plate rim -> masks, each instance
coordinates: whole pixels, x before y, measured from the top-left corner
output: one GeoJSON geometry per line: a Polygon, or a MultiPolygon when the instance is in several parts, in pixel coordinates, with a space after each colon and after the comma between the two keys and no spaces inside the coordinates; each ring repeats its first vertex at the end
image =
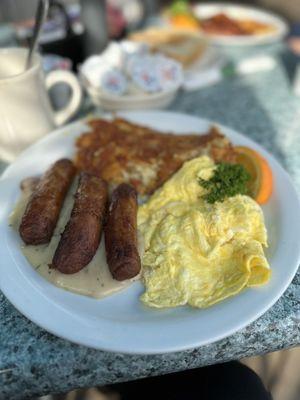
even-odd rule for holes
{"type": "MultiPolygon", "coordinates": [[[[130,348],[125,350],[122,344],[120,348],[115,344],[93,345],[87,340],[76,338],[71,338],[65,333],[57,330],[35,318],[32,314],[32,310],[27,310],[25,306],[14,301],[8,289],[3,283],[0,276],[0,288],[6,297],[15,307],[18,310],[30,320],[40,327],[57,336],[77,344],[96,349],[112,352],[119,352],[125,354],[137,354],[141,355],[148,354],[161,354],[182,351],[216,342],[229,336],[237,332],[250,324],[256,320],[275,304],[289,286],[297,271],[300,261],[300,246],[299,246],[297,259],[294,267],[290,272],[285,284],[277,294],[258,312],[245,322],[235,324],[234,328],[227,330],[225,334],[213,335],[205,341],[200,341],[194,340],[193,343],[187,343],[183,345],[159,349],[151,349],[147,346],[141,347],[137,350],[130,348]]],[[[143,114],[160,114],[160,116],[169,117],[175,114],[181,118],[191,118],[200,121],[209,125],[217,125],[227,135],[227,131],[242,138],[258,147],[273,162],[277,165],[283,174],[295,196],[298,206],[298,215],[300,215],[300,205],[299,196],[287,172],[283,169],[278,161],[259,144],[248,137],[241,134],[234,129],[207,119],[192,115],[168,111],[156,111],[152,111],[124,112],[116,113],[120,116],[130,118],[134,120],[136,113],[140,116],[143,114]]],[[[75,127],[85,123],[89,118],[85,118],[55,130],[25,150],[15,162],[19,162],[30,153],[33,147],[39,147],[40,143],[51,141],[51,135],[55,134],[57,138],[72,127],[75,127]]],[[[7,178],[14,163],[12,163],[1,176],[0,183],[7,178]]],[[[152,125],[147,120],[145,125],[152,125]]],[[[0,248],[1,254],[3,249],[0,248]]],[[[97,118],[96,114],[93,118],[97,118]]]]}

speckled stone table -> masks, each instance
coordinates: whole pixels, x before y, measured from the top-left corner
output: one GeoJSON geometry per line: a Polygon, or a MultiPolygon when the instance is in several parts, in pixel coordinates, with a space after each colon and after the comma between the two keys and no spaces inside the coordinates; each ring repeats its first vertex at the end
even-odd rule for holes
{"type": "MultiPolygon", "coordinates": [[[[0,399],[24,399],[43,394],[67,391],[73,388],[107,384],[167,373],[264,353],[300,344],[300,274],[298,273],[287,291],[275,305],[263,316],[246,328],[231,336],[214,344],[178,353],[153,356],[133,356],[97,351],[73,344],[49,334],[25,318],[0,294],[0,399]]],[[[202,90],[188,93],[181,93],[170,108],[179,111],[211,119],[230,126],[259,142],[272,152],[285,168],[289,171],[296,186],[300,191],[300,100],[293,96],[290,89],[290,81],[280,54],[281,48],[276,48],[271,51],[277,55],[278,64],[274,70],[241,78],[236,78],[202,90]]],[[[260,52],[269,51],[261,47],[260,52]]],[[[233,52],[232,57],[241,55],[233,52]]],[[[284,62],[288,61],[283,57],[284,62]]]]}

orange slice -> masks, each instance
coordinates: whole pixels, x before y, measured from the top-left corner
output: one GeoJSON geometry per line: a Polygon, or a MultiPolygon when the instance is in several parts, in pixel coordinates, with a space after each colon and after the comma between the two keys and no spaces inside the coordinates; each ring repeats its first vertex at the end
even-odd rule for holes
{"type": "Polygon", "coordinates": [[[272,193],[273,187],[273,180],[272,171],[266,159],[262,157],[259,153],[252,149],[247,147],[242,146],[238,146],[234,148],[237,154],[236,162],[244,166],[251,176],[251,179],[249,183],[249,187],[250,195],[260,204],[265,204],[269,199],[272,193]]]}
{"type": "Polygon", "coordinates": [[[198,22],[192,15],[186,14],[177,14],[171,16],[170,19],[171,24],[175,27],[180,28],[191,30],[199,30],[199,26],[198,22]]]}

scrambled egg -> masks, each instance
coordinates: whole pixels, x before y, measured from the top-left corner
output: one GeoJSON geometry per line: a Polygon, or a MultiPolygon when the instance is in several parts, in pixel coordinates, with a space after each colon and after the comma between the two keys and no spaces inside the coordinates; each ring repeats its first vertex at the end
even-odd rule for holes
{"type": "Polygon", "coordinates": [[[243,288],[266,284],[270,277],[270,269],[263,251],[263,246],[267,246],[267,234],[262,211],[256,202],[246,195],[238,195],[210,205],[200,197],[206,192],[198,183],[198,178],[208,179],[212,176],[215,166],[214,161],[205,155],[185,163],[179,171],[158,190],[154,194],[147,203],[141,206],[138,213],[138,227],[144,237],[145,245],[145,253],[142,260],[143,268],[142,278],[146,289],[141,298],[144,303],[153,307],[173,307],[187,304],[202,308],[210,306],[240,292],[243,288]]]}

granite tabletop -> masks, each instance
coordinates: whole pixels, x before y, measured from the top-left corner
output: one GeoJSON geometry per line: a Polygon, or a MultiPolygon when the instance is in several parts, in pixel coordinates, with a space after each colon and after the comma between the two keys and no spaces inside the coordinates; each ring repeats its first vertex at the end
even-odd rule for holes
{"type": "MultiPolygon", "coordinates": [[[[44,394],[64,392],[74,388],[108,384],[135,379],[152,375],[159,375],[264,353],[293,346],[300,345],[300,275],[299,271],[289,288],[273,307],[255,322],[233,335],[216,343],[182,352],[159,355],[144,356],[118,354],[98,351],[74,344],[49,334],[24,317],[0,294],[0,399],[25,399],[44,394]]],[[[197,91],[180,94],[170,109],[203,117],[225,124],[247,135],[267,148],[289,172],[298,190],[300,191],[300,100],[292,94],[290,80],[293,60],[281,46],[273,48],[261,48],[254,51],[271,52],[276,58],[277,64],[274,70],[226,80],[219,84],[197,91]]],[[[244,56],[245,51],[233,52],[229,55],[234,58],[244,56]]]]}

